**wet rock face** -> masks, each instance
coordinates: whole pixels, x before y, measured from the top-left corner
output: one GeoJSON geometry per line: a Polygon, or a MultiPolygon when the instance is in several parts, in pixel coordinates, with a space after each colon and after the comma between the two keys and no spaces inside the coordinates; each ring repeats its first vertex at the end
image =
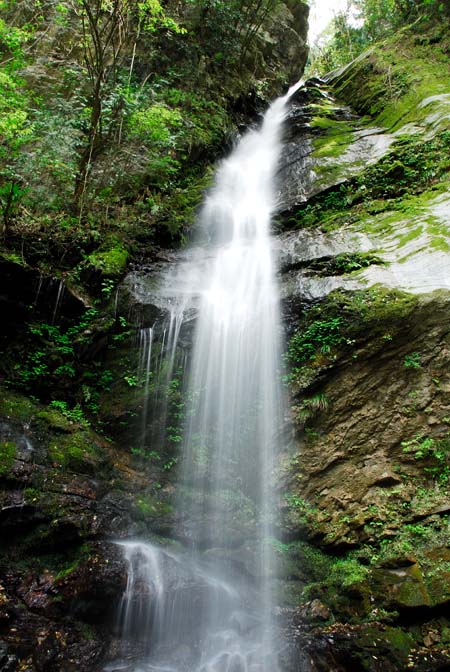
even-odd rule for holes
{"type": "MultiPolygon", "coordinates": [[[[317,410],[317,416],[305,417],[304,425],[317,429],[319,436],[305,437],[301,447],[302,469],[304,476],[304,492],[317,494],[319,506],[329,513],[355,508],[354,515],[361,517],[362,509],[374,504],[388,492],[405,489],[405,475],[417,476],[420,469],[425,480],[432,472],[427,471],[426,455],[416,454],[415,445],[407,442],[417,436],[433,436],[437,442],[449,434],[447,423],[449,386],[448,369],[450,355],[448,301],[445,295],[417,300],[408,315],[401,316],[397,324],[385,324],[385,333],[371,338],[370,334],[361,335],[364,341],[351,344],[351,354],[337,359],[316,383],[327,400],[326,408],[317,410]]],[[[366,532],[357,528],[347,540],[350,546],[352,535],[357,539],[366,532]]],[[[443,482],[446,482],[446,467],[443,463],[443,482]]],[[[334,543],[339,544],[344,538],[338,535],[334,543]]]]}
{"type": "Polygon", "coordinates": [[[93,672],[101,667],[101,662],[109,650],[115,633],[117,608],[126,583],[127,573],[122,551],[111,539],[148,534],[147,520],[151,520],[152,529],[158,528],[158,516],[168,515],[152,511],[148,491],[152,484],[144,463],[137,472],[128,456],[87,427],[65,417],[58,411],[2,388],[0,404],[0,669],[16,671],[22,669],[46,672],[65,670],[93,672]]]}
{"type": "Polygon", "coordinates": [[[317,194],[343,182],[361,171],[369,164],[374,163],[386,153],[395,138],[384,129],[372,126],[367,120],[360,117],[347,105],[337,99],[332,88],[319,79],[314,78],[307,81],[305,85],[292,96],[285,127],[285,145],[279,168],[280,200],[281,218],[286,219],[291,212],[295,212],[295,207],[317,194]]]}
{"type": "Polygon", "coordinates": [[[286,2],[279,5],[276,12],[265,24],[261,33],[262,52],[268,67],[262,75],[267,76],[267,70],[279,76],[282,72],[285,82],[292,84],[299,80],[304,69],[308,53],[307,41],[309,6],[303,2],[286,2]]]}
{"type": "Polygon", "coordinates": [[[449,656],[448,583],[450,448],[449,309],[448,165],[444,165],[449,138],[448,71],[417,71],[414,92],[406,88],[394,103],[380,85],[391,56],[396,78],[408,70],[414,47],[407,36],[398,59],[386,42],[382,58],[376,47],[347,68],[333,74],[326,84],[314,80],[294,96],[286,130],[286,149],[280,168],[280,183],[284,184],[276,239],[286,322],[289,338],[293,426],[291,451],[280,460],[279,476],[283,543],[279,549],[284,604],[293,606],[290,640],[297,649],[292,656],[291,669],[334,670],[446,670],[449,656]],[[433,165],[433,176],[424,173],[426,164],[433,165]]]}
{"type": "MultiPolygon", "coordinates": [[[[450,433],[448,424],[450,384],[449,295],[443,292],[412,299],[404,294],[407,305],[375,317],[368,311],[361,320],[339,304],[336,314],[348,328],[341,341],[310,356],[297,376],[297,391],[292,410],[297,434],[296,450],[284,463],[282,515],[286,542],[286,594],[293,596],[298,591],[310,600],[299,639],[309,630],[306,645],[318,670],[440,669],[448,653],[449,557],[449,495],[450,433]],[[369,647],[369,626],[357,625],[368,619],[379,632],[369,647]],[[329,609],[328,623],[324,626],[322,616],[329,609]]],[[[333,323],[326,302],[314,309],[318,320],[304,323],[304,332],[314,334],[310,324],[333,323]]],[[[382,299],[386,311],[393,298],[387,294],[382,299]]],[[[363,302],[364,292],[354,300],[363,302]]]]}
{"type": "Polygon", "coordinates": [[[16,263],[5,260],[0,257],[0,307],[2,315],[2,332],[0,342],[0,346],[8,347],[23,327],[24,323],[28,320],[32,311],[35,319],[44,319],[51,322],[58,318],[63,314],[66,320],[79,316],[85,310],[85,305],[79,297],[75,296],[63,281],[49,275],[45,276],[34,270],[16,263]]]}
{"type": "Polygon", "coordinates": [[[31,670],[81,670],[90,671],[99,669],[100,661],[106,650],[114,622],[115,604],[126,583],[126,569],[122,555],[115,544],[96,543],[85,549],[85,557],[80,557],[78,566],[55,573],[45,569],[39,571],[30,567],[17,573],[12,565],[3,575],[1,589],[3,612],[0,624],[3,639],[0,652],[4,656],[0,660],[5,666],[0,669],[15,671],[25,665],[31,670]]]}
{"type": "MultiPolygon", "coordinates": [[[[397,106],[388,98],[383,109],[379,104],[380,91],[370,79],[381,78],[386,66],[373,49],[351,64],[328,77],[327,83],[313,78],[294,94],[286,123],[286,141],[278,172],[280,210],[276,225],[281,233],[278,244],[283,275],[283,295],[292,298],[299,295],[308,300],[318,300],[340,287],[351,291],[380,283],[387,287],[418,293],[450,288],[447,225],[449,207],[448,190],[448,172],[444,159],[448,152],[450,114],[448,77],[425,71],[418,74],[419,87],[412,92],[406,89],[397,106]],[[317,273],[317,262],[352,254],[360,260],[354,264],[342,264],[343,272],[317,273]],[[366,263],[369,255],[377,257],[377,263],[366,263]],[[366,116],[357,115],[352,104],[366,116]],[[358,107],[357,102],[364,99],[364,107],[358,107]]],[[[410,61],[400,59],[400,66],[406,70],[410,61]]]]}

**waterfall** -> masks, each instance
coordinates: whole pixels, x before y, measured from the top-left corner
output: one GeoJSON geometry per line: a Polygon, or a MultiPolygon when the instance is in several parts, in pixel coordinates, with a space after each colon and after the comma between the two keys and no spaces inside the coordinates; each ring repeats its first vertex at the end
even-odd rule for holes
{"type": "MultiPolygon", "coordinates": [[[[197,316],[185,391],[188,402],[179,477],[177,507],[179,523],[179,535],[185,542],[186,550],[178,552],[139,542],[124,543],[129,568],[128,583],[121,607],[121,627],[125,637],[133,635],[146,641],[140,666],[120,669],[183,672],[276,672],[279,641],[272,620],[274,597],[271,588],[275,574],[271,549],[271,540],[275,506],[271,480],[284,411],[280,384],[281,328],[277,282],[269,227],[277,202],[274,176],[282,146],[281,134],[287,99],[295,87],[285,97],[276,100],[267,112],[259,129],[249,131],[218,169],[215,184],[206,199],[198,221],[204,241],[160,288],[185,310],[195,307],[197,316]]],[[[144,371],[147,401],[153,329],[142,333],[141,367],[144,371]]],[[[172,319],[164,338],[171,342],[168,369],[173,370],[174,339],[181,330],[172,319]]]]}

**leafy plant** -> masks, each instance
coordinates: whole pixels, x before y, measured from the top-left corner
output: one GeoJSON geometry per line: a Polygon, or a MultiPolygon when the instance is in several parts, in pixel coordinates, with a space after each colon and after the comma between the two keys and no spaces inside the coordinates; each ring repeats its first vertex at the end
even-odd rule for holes
{"type": "Polygon", "coordinates": [[[161,456],[157,451],[153,450],[148,451],[144,448],[140,448],[132,447],[130,450],[133,455],[140,457],[140,458],[157,462],[161,460],[161,456]]]}
{"type": "Polygon", "coordinates": [[[78,404],[73,408],[69,408],[67,402],[60,400],[54,400],[50,402],[50,407],[56,409],[61,412],[64,417],[71,421],[79,424],[85,426],[89,426],[90,423],[88,421],[85,417],[83,412],[81,408],[78,404]]]}
{"type": "Polygon", "coordinates": [[[163,468],[166,471],[170,471],[177,463],[177,458],[171,458],[166,462],[164,463],[163,468]]]}
{"type": "Polygon", "coordinates": [[[342,333],[343,321],[341,317],[335,317],[325,320],[317,320],[308,326],[305,330],[297,331],[290,340],[287,352],[288,360],[296,367],[301,364],[314,359],[318,353],[325,354],[329,354],[334,347],[344,342],[345,339],[342,333]]]}
{"type": "Polygon", "coordinates": [[[295,419],[300,422],[304,423],[318,413],[327,409],[329,405],[329,400],[325,393],[318,393],[312,397],[303,399],[298,407],[294,407],[293,410],[295,414],[295,419]]]}
{"type": "Polygon", "coordinates": [[[422,460],[426,463],[424,467],[424,472],[430,475],[434,478],[442,485],[446,485],[450,479],[450,439],[446,438],[438,440],[427,436],[417,435],[413,439],[402,442],[403,453],[413,453],[415,460],[422,460]]]}
{"type": "Polygon", "coordinates": [[[405,368],[412,368],[417,369],[421,368],[421,357],[420,353],[416,352],[412,352],[404,357],[404,361],[403,364],[405,368]]]}

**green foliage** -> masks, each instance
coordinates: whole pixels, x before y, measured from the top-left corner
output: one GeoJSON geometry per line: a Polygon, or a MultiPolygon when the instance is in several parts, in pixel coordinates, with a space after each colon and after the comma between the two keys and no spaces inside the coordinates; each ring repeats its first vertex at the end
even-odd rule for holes
{"type": "MultiPolygon", "coordinates": [[[[368,46],[420,18],[424,20],[434,19],[440,20],[443,13],[450,15],[450,5],[447,0],[350,0],[345,11],[341,11],[336,14],[328,30],[328,39],[325,44],[314,45],[311,54],[310,72],[322,74],[348,63],[359,55],[368,46]],[[355,16],[359,19],[356,25],[354,20],[355,16]]],[[[418,30],[413,26],[412,30],[418,30]]]]}
{"type": "Polygon", "coordinates": [[[328,38],[324,45],[317,44],[313,46],[310,55],[310,62],[308,68],[308,74],[323,74],[343,65],[354,59],[358,54],[362,52],[369,42],[369,38],[365,29],[353,25],[350,15],[351,6],[350,2],[347,11],[341,11],[336,13],[332,22],[328,29],[328,38]]]}
{"type": "Polygon", "coordinates": [[[345,588],[350,588],[355,585],[364,582],[370,574],[370,570],[366,567],[359,563],[357,559],[351,557],[344,559],[340,559],[333,563],[331,574],[331,581],[337,588],[340,584],[345,588]]]}
{"type": "Polygon", "coordinates": [[[324,320],[316,320],[309,325],[305,330],[300,330],[295,333],[290,340],[287,352],[287,357],[290,363],[294,365],[294,369],[303,364],[314,359],[317,355],[324,354],[328,355],[334,347],[344,343],[345,339],[342,333],[343,319],[337,316],[330,319],[324,320]]]}
{"type": "Polygon", "coordinates": [[[251,48],[257,37],[258,30],[266,18],[275,11],[279,4],[278,0],[186,0],[193,8],[192,30],[201,32],[206,48],[207,55],[216,67],[226,68],[232,66],[239,67],[239,62],[251,48]]]}
{"type": "MultiPolygon", "coordinates": [[[[354,553],[356,557],[373,566],[377,566],[387,560],[413,554],[420,562],[423,567],[429,563],[427,556],[431,543],[434,547],[445,546],[448,535],[448,524],[444,521],[429,519],[420,523],[406,523],[403,515],[408,514],[408,508],[403,506],[403,512],[396,502],[389,513],[389,517],[383,520],[383,526],[376,530],[367,526],[365,528],[369,535],[374,537],[374,541],[370,544],[362,545],[360,549],[354,553]],[[382,535],[385,527],[395,525],[397,532],[395,538],[382,535]]],[[[424,511],[428,512],[431,504],[442,500],[442,492],[440,498],[436,498],[436,489],[433,484],[433,489],[419,488],[420,495],[414,503],[419,504],[419,500],[423,500],[424,511]]]]}
{"type": "Polygon", "coordinates": [[[355,272],[375,264],[379,264],[383,263],[380,258],[373,254],[367,253],[351,252],[353,253],[343,253],[331,258],[321,259],[312,262],[308,264],[308,270],[323,276],[335,276],[355,272]]]}
{"type": "Polygon", "coordinates": [[[9,56],[4,63],[4,69],[0,73],[0,206],[5,233],[16,213],[19,203],[26,192],[22,183],[19,164],[22,150],[32,138],[33,132],[33,126],[29,118],[28,109],[30,105],[29,97],[21,88],[22,83],[16,72],[23,64],[23,45],[30,36],[30,32],[25,29],[7,25],[4,20],[0,18],[0,53],[9,56]]]}
{"type": "Polygon", "coordinates": [[[130,449],[132,454],[146,460],[159,462],[161,459],[160,454],[154,450],[148,451],[144,448],[137,448],[133,447],[130,449]]]}
{"type": "Polygon", "coordinates": [[[131,115],[128,122],[131,136],[137,136],[142,137],[145,142],[156,148],[160,147],[167,149],[174,146],[174,132],[181,126],[182,120],[181,113],[177,110],[171,109],[160,104],[154,104],[148,108],[138,110],[131,115]]]}
{"type": "Polygon", "coordinates": [[[327,409],[329,405],[329,398],[323,393],[318,393],[312,397],[302,399],[300,405],[293,407],[294,416],[296,421],[304,423],[309,419],[313,417],[318,413],[327,409]]]}
{"type": "Polygon", "coordinates": [[[34,337],[24,365],[17,364],[15,368],[17,373],[19,382],[28,389],[34,382],[41,380],[49,375],[73,378],[76,374],[77,367],[75,347],[76,343],[81,344],[86,341],[87,336],[85,332],[97,316],[97,311],[93,309],[88,309],[78,323],[64,330],[59,326],[46,323],[36,323],[29,326],[30,335],[34,337]]]}
{"type": "Polygon", "coordinates": [[[340,558],[327,554],[304,541],[296,541],[286,544],[272,538],[271,544],[275,551],[279,555],[281,567],[290,576],[298,574],[303,583],[308,581],[303,590],[302,598],[310,599],[317,597],[333,608],[336,603],[345,598],[345,594],[353,590],[358,586],[365,583],[370,578],[371,570],[362,564],[351,554],[340,558]]]}
{"type": "MultiPolygon", "coordinates": [[[[182,387],[182,378],[183,372],[178,369],[170,382],[167,390],[168,406],[167,422],[165,430],[167,443],[173,448],[177,448],[183,441],[183,432],[186,416],[186,401],[183,394],[182,387]]],[[[164,466],[164,470],[169,470],[177,463],[177,458],[173,456],[164,466]]]]}
{"type": "Polygon", "coordinates": [[[139,383],[137,376],[133,375],[127,375],[123,377],[125,381],[130,387],[136,387],[139,383]]]}
{"type": "MultiPolygon", "coordinates": [[[[88,424],[87,413],[91,421],[95,420],[99,409],[99,401],[101,393],[109,389],[113,378],[112,372],[104,367],[102,362],[83,361],[80,354],[95,336],[96,322],[99,317],[97,309],[88,309],[74,325],[64,327],[41,322],[30,324],[26,350],[20,349],[14,363],[13,370],[9,372],[9,382],[46,401],[54,399],[45,414],[55,414],[54,420],[63,417],[76,423],[88,424]],[[50,385],[51,391],[47,392],[50,385]]],[[[120,338],[129,333],[118,323],[118,333],[112,335],[111,346],[115,344],[114,335],[120,338]]]]}
{"type": "Polygon", "coordinates": [[[345,273],[349,273],[363,269],[375,263],[380,263],[380,260],[374,255],[359,253],[344,253],[336,256],[333,260],[333,270],[335,274],[345,273]]]}
{"type": "Polygon", "coordinates": [[[50,402],[50,407],[56,409],[61,412],[64,417],[73,422],[83,426],[89,426],[89,423],[85,417],[80,405],[77,404],[74,408],[69,408],[67,402],[60,400],[54,400],[50,402]]]}
{"type": "Polygon", "coordinates": [[[229,129],[229,120],[223,107],[213,100],[209,100],[196,92],[171,87],[164,91],[164,99],[166,103],[176,109],[182,119],[182,126],[180,125],[180,136],[185,146],[191,147],[197,145],[213,146],[221,142],[224,136],[229,129]],[[180,114],[183,109],[183,115],[180,114]]]}
{"type": "Polygon", "coordinates": [[[294,393],[298,393],[299,389],[308,387],[316,380],[321,371],[330,366],[359,342],[364,339],[369,329],[374,339],[377,335],[383,343],[393,338],[393,334],[401,327],[404,319],[415,307],[417,300],[414,296],[394,290],[387,290],[381,287],[377,287],[367,290],[358,290],[351,293],[339,290],[331,293],[321,304],[310,308],[300,319],[297,331],[292,335],[287,348],[286,359],[290,367],[290,372],[285,378],[286,382],[292,384],[294,393]]]}
{"type": "MultiPolygon", "coordinates": [[[[161,29],[170,30],[177,34],[184,34],[187,30],[180,26],[174,19],[167,15],[159,0],[138,0],[137,5],[139,19],[143,29],[153,33],[161,29]]],[[[129,0],[126,7],[132,10],[133,8],[133,3],[129,0]]]]}
{"type": "Polygon", "coordinates": [[[421,369],[421,357],[420,353],[416,352],[413,352],[406,355],[405,355],[403,364],[405,368],[421,369]]]}
{"type": "Polygon", "coordinates": [[[32,37],[33,32],[30,25],[26,25],[22,27],[8,25],[4,19],[0,18],[0,53],[3,57],[8,55],[7,65],[9,70],[16,70],[23,65],[24,54],[23,49],[24,44],[32,37]]]}
{"type": "Polygon", "coordinates": [[[162,468],[166,471],[170,471],[177,463],[177,458],[172,458],[165,462],[162,468]]]}
{"type": "Polygon", "coordinates": [[[403,26],[421,16],[426,18],[434,16],[441,18],[441,14],[446,12],[450,14],[450,8],[448,2],[440,0],[356,0],[356,4],[360,7],[364,22],[364,28],[367,33],[370,40],[373,41],[403,26]]]}
{"type": "MultiPolygon", "coordinates": [[[[111,265],[104,235],[116,237],[118,246],[130,254],[157,239],[159,244],[182,242],[209,180],[206,168],[224,142],[231,125],[227,100],[240,94],[253,75],[253,54],[248,63],[242,55],[253,48],[259,27],[278,6],[275,0],[202,1],[163,4],[158,0],[61,0],[49,3],[32,0],[19,6],[6,1],[0,25],[0,48],[4,55],[0,77],[0,214],[11,254],[16,252],[30,265],[44,267],[50,261],[62,271],[70,271],[76,284],[85,283],[87,263],[102,267],[111,265]],[[51,60],[41,53],[58,53],[58,69],[51,60]],[[225,66],[233,61],[234,70],[225,66]],[[134,248],[133,240],[142,243],[134,248]]],[[[106,299],[110,295],[106,286],[100,290],[106,299]]],[[[123,257],[114,264],[114,274],[123,261],[123,257]]]]}
{"type": "Polygon", "coordinates": [[[314,529],[317,523],[318,510],[307,501],[296,494],[292,493],[288,493],[285,497],[285,500],[288,507],[288,518],[296,525],[303,526],[308,529],[314,529]]]}
{"type": "Polygon", "coordinates": [[[440,485],[445,486],[450,482],[450,440],[448,437],[441,439],[436,439],[426,436],[418,434],[413,439],[402,442],[403,453],[412,453],[415,459],[424,462],[423,471],[437,481],[440,485]]]}

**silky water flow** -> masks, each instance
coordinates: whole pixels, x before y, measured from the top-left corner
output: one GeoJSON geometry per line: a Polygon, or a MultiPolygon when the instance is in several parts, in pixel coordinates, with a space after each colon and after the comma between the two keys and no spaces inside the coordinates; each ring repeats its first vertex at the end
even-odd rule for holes
{"type": "Polygon", "coordinates": [[[142,330],[140,367],[145,386],[143,433],[151,400],[149,394],[150,366],[161,367],[161,356],[166,341],[166,379],[174,374],[180,317],[195,310],[197,316],[185,388],[187,407],[176,506],[181,535],[190,549],[182,552],[136,541],[122,542],[128,565],[128,581],[120,609],[120,630],[125,641],[141,641],[142,662],[114,664],[107,669],[126,669],[135,672],[277,672],[280,641],[272,619],[275,570],[271,541],[275,504],[271,482],[274,460],[283,420],[283,407],[280,381],[281,331],[278,290],[270,234],[271,217],[276,208],[275,174],[282,145],[281,135],[287,100],[297,86],[271,105],[259,130],[250,130],[218,169],[215,182],[200,213],[199,229],[203,239],[161,284],[160,293],[168,297],[170,320],[160,331],[163,340],[155,360],[151,357],[157,328],[142,330]]]}

